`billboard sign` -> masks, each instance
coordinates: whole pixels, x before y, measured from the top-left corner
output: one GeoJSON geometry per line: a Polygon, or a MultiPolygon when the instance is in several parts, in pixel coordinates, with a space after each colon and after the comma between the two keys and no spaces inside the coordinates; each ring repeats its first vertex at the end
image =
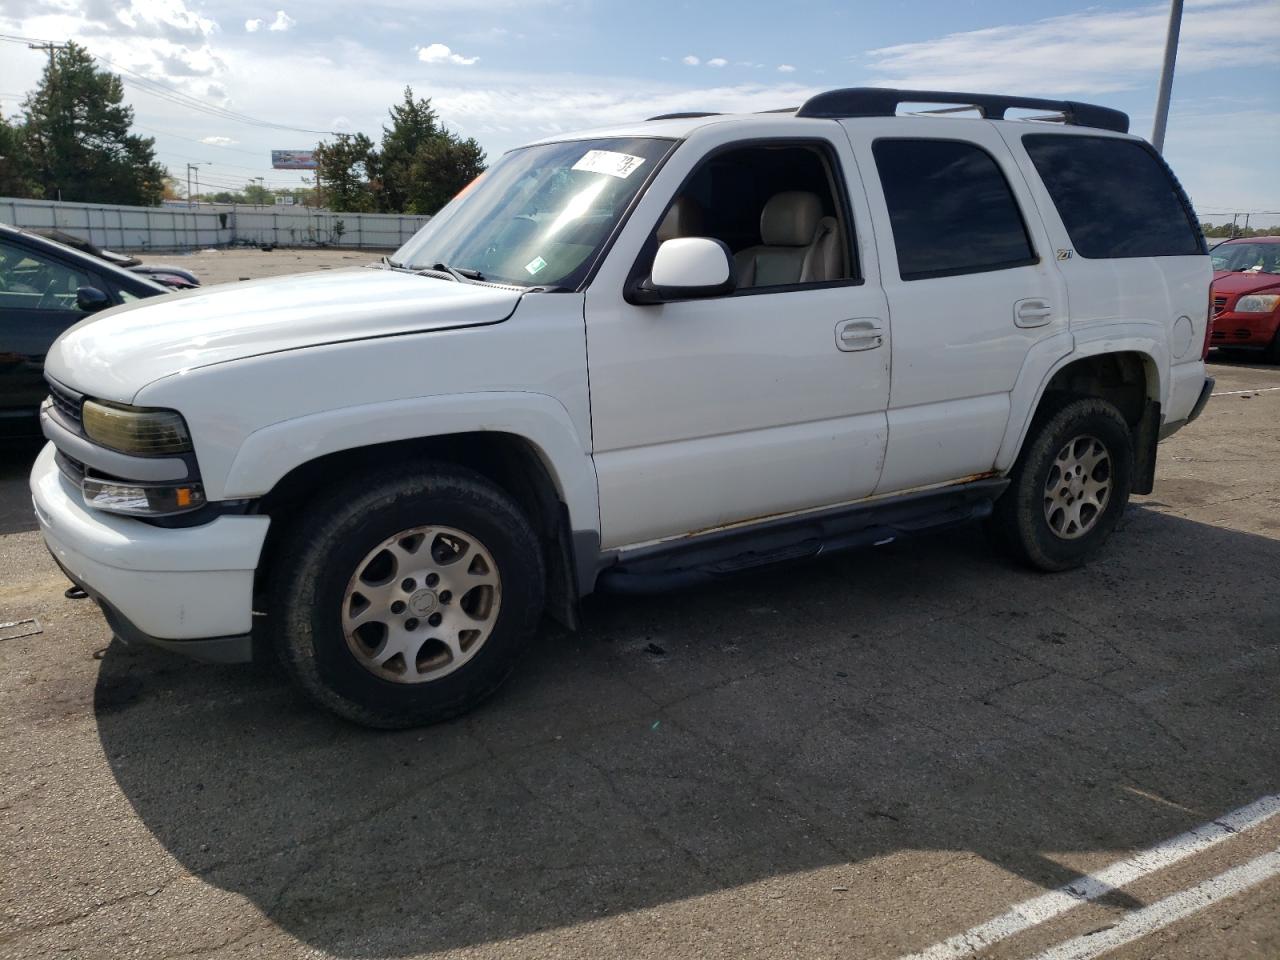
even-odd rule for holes
{"type": "Polygon", "coordinates": [[[313,150],[271,150],[272,167],[276,169],[293,170],[316,170],[316,164],[313,150]]]}

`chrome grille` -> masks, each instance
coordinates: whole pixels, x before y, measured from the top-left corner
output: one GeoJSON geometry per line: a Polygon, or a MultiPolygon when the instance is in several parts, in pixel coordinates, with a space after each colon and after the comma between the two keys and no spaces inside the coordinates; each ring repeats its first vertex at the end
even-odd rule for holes
{"type": "Polygon", "coordinates": [[[83,400],[83,396],[63,386],[50,378],[46,378],[50,391],[50,399],[54,406],[65,421],[78,427],[82,421],[81,407],[83,400]]]}

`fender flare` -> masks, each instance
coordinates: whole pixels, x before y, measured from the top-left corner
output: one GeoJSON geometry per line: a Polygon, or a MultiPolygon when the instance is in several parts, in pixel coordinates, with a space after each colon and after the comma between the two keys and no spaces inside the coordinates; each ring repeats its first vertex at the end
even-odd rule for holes
{"type": "Polygon", "coordinates": [[[1169,354],[1164,326],[1154,321],[1138,320],[1100,320],[1071,325],[1071,329],[1036,344],[1029,353],[1011,393],[1011,416],[995,462],[995,469],[1003,473],[1013,466],[1048,385],[1056,374],[1072,363],[1091,357],[1114,353],[1134,353],[1144,356],[1155,374],[1154,393],[1150,381],[1148,387],[1149,398],[1164,405],[1169,387],[1169,354]]]}
{"type": "Polygon", "coordinates": [[[568,510],[573,531],[598,533],[600,528],[598,492],[593,461],[566,408],[557,398],[541,393],[497,391],[422,397],[372,403],[314,413],[268,425],[251,433],[242,443],[227,474],[222,496],[227,499],[255,498],[267,494],[289,471],[323,456],[383,443],[468,433],[508,433],[526,440],[537,452],[568,510]]]}

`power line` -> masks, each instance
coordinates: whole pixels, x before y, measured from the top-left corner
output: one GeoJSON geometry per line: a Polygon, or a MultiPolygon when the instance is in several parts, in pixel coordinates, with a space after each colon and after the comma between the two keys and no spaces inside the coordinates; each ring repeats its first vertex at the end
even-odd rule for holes
{"type": "MultiPolygon", "coordinates": [[[[96,54],[91,54],[96,59],[128,76],[120,79],[136,91],[145,93],[175,105],[227,121],[268,129],[276,129],[327,136],[336,135],[335,131],[311,129],[261,119],[210,103],[162,82],[148,77],[131,68],[118,64],[106,57],[96,54]]],[[[0,41],[5,41],[30,45],[53,43],[35,38],[4,34],[0,34],[0,41]]]]}

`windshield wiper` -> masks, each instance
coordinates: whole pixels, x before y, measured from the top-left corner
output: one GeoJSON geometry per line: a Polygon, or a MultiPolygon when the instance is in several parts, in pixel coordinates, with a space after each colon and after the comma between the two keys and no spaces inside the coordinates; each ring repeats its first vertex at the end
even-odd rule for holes
{"type": "Polygon", "coordinates": [[[428,270],[444,273],[456,281],[460,282],[469,281],[484,281],[485,277],[480,271],[467,268],[455,268],[442,262],[435,262],[428,270]]]}

